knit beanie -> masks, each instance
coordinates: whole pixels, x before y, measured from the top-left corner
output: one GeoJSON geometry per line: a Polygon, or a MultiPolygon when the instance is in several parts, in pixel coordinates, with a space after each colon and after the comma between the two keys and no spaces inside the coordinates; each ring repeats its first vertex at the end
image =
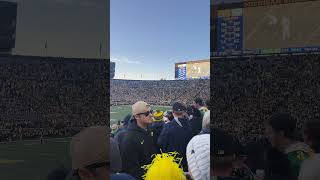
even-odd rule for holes
{"type": "Polygon", "coordinates": [[[201,134],[203,135],[198,135],[193,137],[188,144],[186,153],[187,155],[187,159],[189,170],[194,180],[210,180],[210,135],[208,134],[201,134]]]}

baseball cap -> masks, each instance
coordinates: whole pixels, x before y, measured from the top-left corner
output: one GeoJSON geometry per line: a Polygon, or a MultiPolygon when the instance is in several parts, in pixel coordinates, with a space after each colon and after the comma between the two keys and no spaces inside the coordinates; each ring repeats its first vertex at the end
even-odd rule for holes
{"type": "Polygon", "coordinates": [[[175,102],[172,107],[172,110],[178,112],[186,112],[186,110],[187,110],[185,105],[179,102],[175,102]]]}
{"type": "Polygon", "coordinates": [[[204,106],[202,98],[197,98],[193,101],[196,103],[202,106],[203,104],[204,106]]]}
{"type": "Polygon", "coordinates": [[[141,113],[145,113],[145,112],[149,111],[150,105],[143,101],[140,101],[136,102],[136,103],[132,105],[132,115],[136,115],[141,113]]]}
{"type": "Polygon", "coordinates": [[[289,137],[290,138],[294,138],[296,132],[296,128],[297,120],[292,117],[289,113],[285,112],[279,112],[273,114],[268,122],[268,123],[274,130],[279,131],[284,131],[285,136],[289,137]]]}
{"type": "Polygon", "coordinates": [[[209,180],[210,178],[210,158],[208,158],[210,155],[210,134],[201,134],[203,135],[198,135],[193,137],[188,144],[186,154],[188,165],[189,168],[193,178],[196,180],[209,180]]]}
{"type": "Polygon", "coordinates": [[[72,138],[70,145],[70,152],[72,160],[72,169],[75,170],[88,166],[101,163],[110,163],[109,148],[109,136],[108,132],[107,127],[103,126],[94,126],[86,128],[72,138]]]}

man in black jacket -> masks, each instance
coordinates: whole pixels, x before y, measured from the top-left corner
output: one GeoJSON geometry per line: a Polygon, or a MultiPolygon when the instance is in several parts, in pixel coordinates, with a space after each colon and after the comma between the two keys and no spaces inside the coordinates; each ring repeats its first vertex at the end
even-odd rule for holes
{"type": "Polygon", "coordinates": [[[183,158],[182,159],[182,166],[184,171],[187,172],[188,170],[186,158],[186,149],[189,142],[193,136],[192,130],[186,117],[186,108],[184,104],[177,102],[173,104],[173,111],[174,119],[168,123],[164,125],[163,129],[159,137],[157,142],[159,146],[162,150],[162,152],[173,152],[175,151],[179,153],[179,157],[183,158]]]}
{"type": "Polygon", "coordinates": [[[123,171],[133,176],[138,179],[142,179],[144,172],[141,167],[150,164],[152,161],[152,155],[156,153],[156,148],[153,139],[151,131],[147,128],[152,122],[152,112],[149,105],[143,101],[139,101],[132,106],[132,113],[133,117],[132,121],[129,125],[124,137],[120,145],[122,160],[123,171]]]}

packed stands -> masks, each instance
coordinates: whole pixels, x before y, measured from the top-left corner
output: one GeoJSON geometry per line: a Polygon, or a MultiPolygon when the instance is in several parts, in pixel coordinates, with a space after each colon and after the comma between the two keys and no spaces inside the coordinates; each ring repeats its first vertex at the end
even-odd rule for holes
{"type": "Polygon", "coordinates": [[[107,78],[107,65],[105,60],[46,57],[20,56],[0,56],[0,95],[1,99],[0,110],[1,114],[0,119],[0,141],[31,138],[42,136],[70,136],[77,132],[84,127],[96,124],[106,124],[109,113],[107,111],[107,100],[109,96],[107,92],[108,83],[107,78]]]}
{"type": "Polygon", "coordinates": [[[211,96],[213,117],[212,120],[214,126],[228,131],[240,138],[243,143],[262,137],[264,132],[264,126],[263,122],[269,118],[273,112],[284,111],[288,111],[291,115],[299,121],[299,127],[307,120],[319,118],[320,88],[320,59],[318,54],[311,54],[309,55],[299,55],[260,57],[247,57],[235,59],[218,59],[213,62],[213,66],[211,88],[211,96]]]}
{"type": "Polygon", "coordinates": [[[110,91],[111,96],[110,97],[111,101],[111,105],[131,105],[140,100],[142,100],[155,105],[171,105],[173,101],[179,100],[187,104],[191,104],[195,97],[200,97],[204,99],[209,99],[210,84],[210,80],[201,79],[193,80],[162,80],[158,81],[140,80],[115,80],[111,80],[110,91]]]}

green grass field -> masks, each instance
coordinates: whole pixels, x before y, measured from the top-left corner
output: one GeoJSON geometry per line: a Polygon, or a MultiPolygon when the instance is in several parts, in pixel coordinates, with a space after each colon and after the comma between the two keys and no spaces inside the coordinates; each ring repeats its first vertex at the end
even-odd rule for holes
{"type": "MultiPolygon", "coordinates": [[[[46,139],[44,144],[40,144],[38,140],[29,140],[6,143],[0,143],[0,180],[45,180],[48,173],[60,166],[63,165],[68,168],[72,167],[71,166],[71,160],[69,154],[69,148],[70,138],[59,138],[55,139],[46,139]]],[[[129,113],[131,113],[131,106],[112,106],[110,112],[111,120],[111,124],[115,123],[119,120],[121,120],[129,113]]],[[[170,107],[164,106],[153,106],[152,109],[154,110],[159,109],[164,111],[170,109],[170,107]]]]}
{"type": "Polygon", "coordinates": [[[40,144],[38,140],[22,141],[12,142],[7,144],[3,143],[0,144],[0,180],[44,180],[48,174],[50,172],[61,165],[63,165],[68,168],[70,168],[69,144],[70,140],[69,138],[62,138],[58,139],[46,139],[44,144],[40,144]]]}
{"type": "MultiPolygon", "coordinates": [[[[111,106],[110,111],[110,118],[111,116],[110,123],[111,125],[117,123],[117,122],[122,120],[127,114],[131,113],[131,105],[125,105],[123,106],[111,106]]],[[[169,110],[172,108],[169,106],[152,106],[150,107],[154,110],[160,110],[164,111],[169,110]]]]}

